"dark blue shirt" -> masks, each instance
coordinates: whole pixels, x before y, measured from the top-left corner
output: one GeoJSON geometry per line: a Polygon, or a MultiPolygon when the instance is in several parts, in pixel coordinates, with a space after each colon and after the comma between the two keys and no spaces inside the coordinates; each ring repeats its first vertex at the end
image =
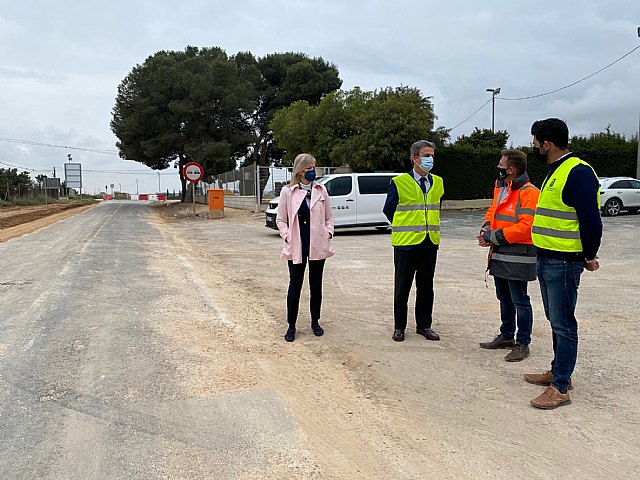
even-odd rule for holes
{"type": "MultiPolygon", "coordinates": [[[[562,193],[562,201],[567,205],[575,208],[578,218],[580,232],[583,251],[578,253],[562,252],[538,248],[538,256],[569,261],[581,261],[594,259],[600,246],[602,234],[602,224],[597,194],[599,188],[599,182],[592,169],[585,165],[580,164],[572,169],[569,174],[562,193]]],[[[574,155],[570,152],[553,163],[549,165],[549,172],[541,189],[542,193],[547,180],[565,160],[574,155]]]]}

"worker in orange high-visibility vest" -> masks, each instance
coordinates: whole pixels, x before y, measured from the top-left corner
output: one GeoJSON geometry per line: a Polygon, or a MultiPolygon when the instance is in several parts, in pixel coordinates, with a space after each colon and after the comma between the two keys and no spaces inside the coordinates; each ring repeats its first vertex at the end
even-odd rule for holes
{"type": "Polygon", "coordinates": [[[527,172],[527,155],[519,150],[502,150],[500,161],[496,167],[497,177],[492,203],[485,216],[485,221],[478,236],[479,246],[491,247],[487,270],[494,278],[497,298],[500,302],[501,323],[500,332],[492,341],[479,343],[481,347],[487,349],[510,348],[511,352],[504,359],[513,362],[524,360],[529,355],[533,320],[533,311],[527,291],[528,282],[536,279],[536,248],[532,243],[531,233],[539,191],[529,180],[527,172]]]}

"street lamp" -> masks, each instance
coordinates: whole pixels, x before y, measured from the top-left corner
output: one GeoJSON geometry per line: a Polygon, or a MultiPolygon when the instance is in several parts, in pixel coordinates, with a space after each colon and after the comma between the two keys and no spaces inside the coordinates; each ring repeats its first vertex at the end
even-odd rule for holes
{"type": "Polygon", "coordinates": [[[486,89],[487,92],[492,92],[492,124],[491,126],[492,132],[495,132],[495,98],[500,92],[500,87],[493,89],[486,89]]]}

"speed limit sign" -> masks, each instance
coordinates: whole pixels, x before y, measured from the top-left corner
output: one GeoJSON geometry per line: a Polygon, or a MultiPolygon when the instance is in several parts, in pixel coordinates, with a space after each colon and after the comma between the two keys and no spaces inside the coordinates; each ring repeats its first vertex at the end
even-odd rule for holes
{"type": "Polygon", "coordinates": [[[204,175],[204,171],[201,165],[196,162],[188,162],[184,167],[183,172],[184,176],[188,181],[196,183],[202,179],[204,175]]]}

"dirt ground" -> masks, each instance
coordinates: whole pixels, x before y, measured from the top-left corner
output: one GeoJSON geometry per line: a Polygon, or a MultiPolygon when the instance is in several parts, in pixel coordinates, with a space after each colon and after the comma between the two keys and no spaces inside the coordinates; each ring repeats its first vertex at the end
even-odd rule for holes
{"type": "Polygon", "coordinates": [[[14,206],[0,207],[0,242],[1,242],[24,235],[63,219],[84,211],[92,206],[83,206],[75,204],[51,204],[49,205],[14,206]]]}
{"type": "MultiPolygon", "coordinates": [[[[499,328],[499,308],[491,278],[485,288],[483,274],[487,251],[477,247],[474,236],[482,220],[482,212],[445,214],[435,285],[434,328],[441,334],[442,342],[428,342],[411,331],[411,308],[406,342],[392,342],[393,262],[389,234],[366,230],[338,231],[333,241],[337,252],[325,268],[323,315],[324,337],[317,339],[308,331],[308,291],[305,284],[301,301],[298,333],[294,344],[284,343],[287,264],[278,258],[282,242],[276,232],[264,228],[264,215],[226,208],[223,220],[207,220],[204,205],[194,217],[190,206],[174,205],[153,209],[167,249],[158,259],[157,273],[177,262],[188,275],[199,294],[209,299],[191,319],[176,320],[168,334],[198,360],[181,365],[191,394],[211,399],[229,392],[271,390],[284,399],[300,430],[300,451],[284,455],[290,459],[255,478],[399,478],[406,479],[441,478],[633,478],[640,467],[638,391],[639,363],[634,352],[639,338],[632,326],[636,314],[626,292],[638,290],[638,249],[621,255],[618,244],[639,245],[635,230],[639,224],[637,215],[606,220],[600,272],[583,275],[578,311],[581,344],[572,394],[573,404],[553,411],[539,411],[528,404],[544,389],[522,381],[522,373],[547,371],[552,356],[550,327],[544,316],[537,281],[529,284],[535,319],[531,357],[517,364],[504,361],[505,350],[485,351],[476,342],[490,340],[499,328]],[[626,284],[630,290],[615,288],[626,284]]],[[[165,307],[169,318],[178,318],[185,307],[174,301],[165,307]]]]}
{"type": "Polygon", "coordinates": [[[177,204],[156,205],[151,219],[161,233],[163,247],[150,260],[157,281],[170,282],[173,276],[185,276],[204,303],[194,308],[186,291],[177,293],[160,306],[170,321],[157,321],[157,329],[189,353],[177,367],[184,379],[184,389],[194,398],[210,399],[238,392],[270,392],[283,401],[299,429],[299,444],[271,460],[269,471],[245,472],[236,478],[303,479],[427,479],[636,478],[640,463],[639,361],[635,352],[638,341],[634,292],[639,290],[640,245],[637,235],[638,215],[606,219],[600,271],[583,274],[577,311],[581,340],[571,405],[552,411],[535,410],[528,403],[544,389],[522,381],[522,373],[547,371],[552,356],[550,327],[544,316],[536,281],[529,284],[535,319],[530,358],[514,365],[503,360],[506,351],[481,350],[476,342],[490,340],[499,327],[499,309],[491,279],[486,289],[483,274],[486,252],[474,246],[475,214],[443,215],[443,243],[438,258],[434,328],[441,334],[442,342],[428,342],[411,331],[411,308],[406,342],[392,342],[393,262],[389,234],[372,231],[338,232],[333,240],[337,255],[328,260],[325,272],[323,314],[324,337],[317,339],[308,331],[308,289],[303,289],[297,339],[292,345],[283,341],[287,279],[286,263],[278,258],[281,242],[277,233],[264,227],[264,215],[227,208],[223,219],[208,220],[206,207],[177,204]],[[621,252],[619,245],[636,246],[621,252]]]}

